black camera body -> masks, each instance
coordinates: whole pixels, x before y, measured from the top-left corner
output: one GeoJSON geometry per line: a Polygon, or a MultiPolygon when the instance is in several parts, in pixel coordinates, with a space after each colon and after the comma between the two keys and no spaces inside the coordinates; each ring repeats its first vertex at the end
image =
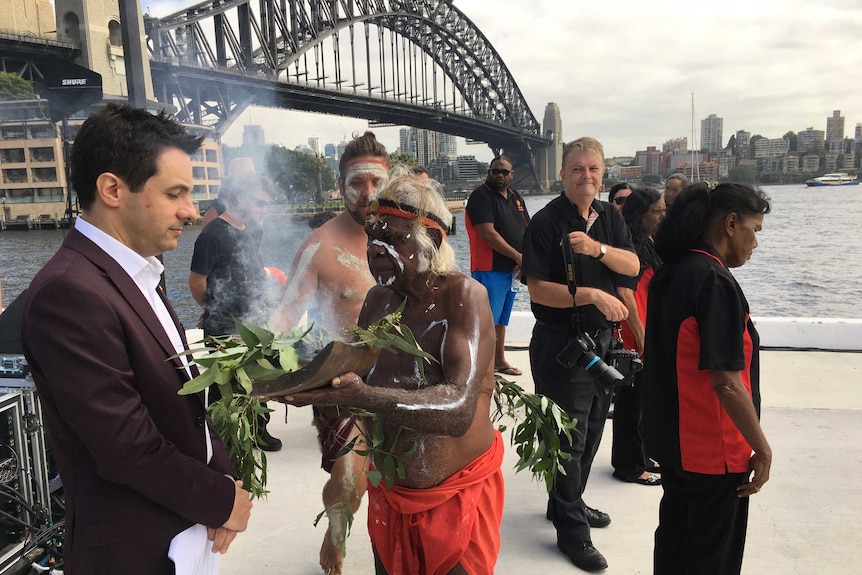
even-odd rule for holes
{"type": "Polygon", "coordinates": [[[625,349],[622,339],[617,336],[612,341],[607,357],[607,362],[624,376],[622,380],[616,382],[616,386],[629,387],[634,386],[635,380],[635,375],[643,369],[643,364],[636,350],[625,349]]]}
{"type": "Polygon", "coordinates": [[[605,394],[609,394],[617,382],[625,378],[615,367],[608,364],[595,354],[596,344],[590,336],[584,333],[580,333],[574,337],[560,353],[556,356],[556,360],[559,364],[568,369],[577,365],[583,368],[596,382],[605,394]]]}

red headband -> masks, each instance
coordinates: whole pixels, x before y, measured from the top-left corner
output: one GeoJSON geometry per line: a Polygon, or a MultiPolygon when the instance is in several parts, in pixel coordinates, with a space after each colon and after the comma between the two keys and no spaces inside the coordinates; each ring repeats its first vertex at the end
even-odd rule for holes
{"type": "Polygon", "coordinates": [[[411,211],[412,206],[397,203],[384,200],[372,202],[369,206],[368,211],[369,214],[375,214],[388,215],[409,220],[417,220],[426,227],[438,229],[442,233],[445,239],[447,232],[446,226],[441,221],[435,221],[437,218],[432,219],[434,215],[423,216],[419,216],[417,212],[411,211]]]}

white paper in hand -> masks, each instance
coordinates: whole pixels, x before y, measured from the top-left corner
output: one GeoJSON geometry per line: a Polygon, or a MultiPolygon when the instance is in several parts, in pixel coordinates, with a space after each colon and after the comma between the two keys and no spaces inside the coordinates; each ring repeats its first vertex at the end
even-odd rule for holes
{"type": "Polygon", "coordinates": [[[212,542],[207,539],[207,528],[199,523],[174,536],[171,542],[168,555],[175,565],[176,575],[218,575],[221,553],[212,553],[212,542]]]}

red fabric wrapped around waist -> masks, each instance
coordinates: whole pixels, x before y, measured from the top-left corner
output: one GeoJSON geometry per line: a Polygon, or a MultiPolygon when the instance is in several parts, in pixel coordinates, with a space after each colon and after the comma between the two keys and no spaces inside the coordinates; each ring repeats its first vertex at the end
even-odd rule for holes
{"type": "Polygon", "coordinates": [[[504,485],[501,467],[504,451],[502,436],[496,429],[494,440],[488,450],[440,484],[429,489],[413,489],[397,486],[388,491],[382,483],[376,488],[369,485],[368,529],[375,550],[389,575],[445,575],[459,563],[471,575],[493,574],[500,546],[500,529],[504,500],[504,485]]]}

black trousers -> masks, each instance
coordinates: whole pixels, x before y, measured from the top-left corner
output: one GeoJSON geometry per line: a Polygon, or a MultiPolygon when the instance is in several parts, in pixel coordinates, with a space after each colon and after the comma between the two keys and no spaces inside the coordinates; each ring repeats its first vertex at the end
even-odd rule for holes
{"type": "Polygon", "coordinates": [[[738,575],[741,570],[747,526],[749,499],[736,497],[736,487],[744,482],[747,474],[739,473],[720,475],[707,475],[675,470],[663,466],[662,485],[664,492],[660,505],[659,526],[655,532],[654,575],[738,575]]]}
{"type": "MultiPolygon", "coordinates": [[[[566,475],[558,473],[549,498],[548,510],[557,531],[558,540],[570,543],[575,543],[590,540],[590,528],[585,516],[585,509],[582,497],[589,475],[592,463],[600,443],[611,398],[611,394],[599,388],[592,376],[579,366],[565,368],[556,361],[556,357],[574,337],[561,332],[538,322],[534,328],[530,346],[530,357],[531,369],[537,393],[547,396],[555,402],[571,417],[577,419],[577,431],[573,433],[571,445],[561,436],[561,449],[572,456],[571,460],[563,463],[566,475]]],[[[595,353],[601,358],[606,353],[611,339],[611,330],[604,330],[595,338],[597,346],[595,353]]]]}
{"type": "Polygon", "coordinates": [[[641,427],[642,411],[642,395],[640,379],[640,372],[635,377],[635,385],[631,387],[615,387],[615,394],[613,422],[612,452],[611,463],[614,469],[615,476],[628,481],[638,478],[646,469],[646,458],[641,427]]]}

